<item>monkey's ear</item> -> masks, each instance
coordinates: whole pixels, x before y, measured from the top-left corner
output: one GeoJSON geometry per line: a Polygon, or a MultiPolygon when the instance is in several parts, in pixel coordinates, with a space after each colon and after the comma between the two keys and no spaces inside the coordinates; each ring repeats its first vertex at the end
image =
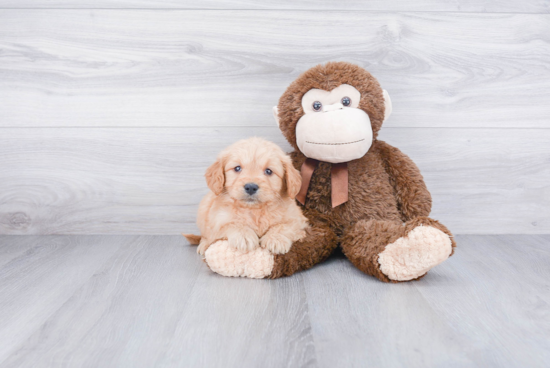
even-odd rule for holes
{"type": "Polygon", "coordinates": [[[224,187],[225,183],[225,175],[224,171],[223,164],[220,158],[218,158],[217,161],[212,164],[206,171],[205,176],[207,184],[209,188],[215,195],[219,195],[222,191],[224,187]]]}
{"type": "Polygon", "coordinates": [[[290,158],[285,155],[285,159],[283,161],[285,172],[286,185],[288,194],[291,199],[295,199],[296,195],[297,195],[301,188],[302,180],[301,175],[299,171],[295,169],[290,158]]]}
{"type": "Polygon", "coordinates": [[[278,114],[278,108],[279,107],[275,106],[273,108],[273,114],[278,126],[280,127],[279,119],[278,114]]]}
{"type": "Polygon", "coordinates": [[[392,103],[389,95],[387,91],[383,89],[384,105],[385,105],[384,120],[385,121],[388,119],[392,112],[392,103]]]}

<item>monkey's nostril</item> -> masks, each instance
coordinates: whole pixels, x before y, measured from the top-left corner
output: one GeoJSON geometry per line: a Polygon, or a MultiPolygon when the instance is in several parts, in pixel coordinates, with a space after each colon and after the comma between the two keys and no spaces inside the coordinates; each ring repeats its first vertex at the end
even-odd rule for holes
{"type": "Polygon", "coordinates": [[[248,183],[244,185],[244,189],[245,191],[248,195],[252,195],[256,193],[258,191],[259,187],[257,184],[253,183],[248,183]]]}

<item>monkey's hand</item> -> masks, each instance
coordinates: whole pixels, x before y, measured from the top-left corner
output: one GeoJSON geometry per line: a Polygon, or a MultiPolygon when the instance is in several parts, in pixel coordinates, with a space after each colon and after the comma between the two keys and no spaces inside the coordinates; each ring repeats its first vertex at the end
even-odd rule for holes
{"type": "Polygon", "coordinates": [[[263,278],[271,276],[274,265],[274,255],[268,250],[259,247],[255,250],[244,252],[237,249],[229,245],[228,241],[224,240],[220,240],[212,244],[205,252],[205,259],[206,263],[211,270],[223,276],[232,277],[263,278]]]}

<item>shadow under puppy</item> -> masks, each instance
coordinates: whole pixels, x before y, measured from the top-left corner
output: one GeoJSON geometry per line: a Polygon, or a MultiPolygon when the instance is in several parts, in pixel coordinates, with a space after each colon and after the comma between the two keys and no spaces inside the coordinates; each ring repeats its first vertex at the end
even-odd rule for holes
{"type": "Polygon", "coordinates": [[[261,247],[275,254],[283,254],[289,251],[293,243],[303,238],[308,225],[307,220],[295,202],[295,198],[301,187],[301,175],[293,166],[290,158],[275,144],[260,138],[250,138],[233,144],[221,152],[216,161],[207,170],[205,175],[207,184],[211,191],[200,201],[197,223],[202,236],[183,234],[191,244],[199,244],[197,252],[203,256],[210,245],[219,240],[227,240],[230,246],[242,251],[249,251],[261,247]]]}

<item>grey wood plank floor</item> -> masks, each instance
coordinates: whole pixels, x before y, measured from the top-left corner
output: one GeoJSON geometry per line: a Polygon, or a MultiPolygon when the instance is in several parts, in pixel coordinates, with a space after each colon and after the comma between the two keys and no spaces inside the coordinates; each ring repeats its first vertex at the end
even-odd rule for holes
{"type": "Polygon", "coordinates": [[[257,280],[224,278],[210,272],[181,236],[113,236],[54,235],[50,236],[0,236],[0,367],[149,367],[154,366],[263,367],[306,366],[319,367],[378,366],[391,367],[492,367],[543,367],[550,359],[550,235],[457,235],[459,247],[453,257],[419,281],[399,284],[384,284],[359,272],[340,254],[336,253],[326,262],[292,277],[278,280],[257,280]]]}

